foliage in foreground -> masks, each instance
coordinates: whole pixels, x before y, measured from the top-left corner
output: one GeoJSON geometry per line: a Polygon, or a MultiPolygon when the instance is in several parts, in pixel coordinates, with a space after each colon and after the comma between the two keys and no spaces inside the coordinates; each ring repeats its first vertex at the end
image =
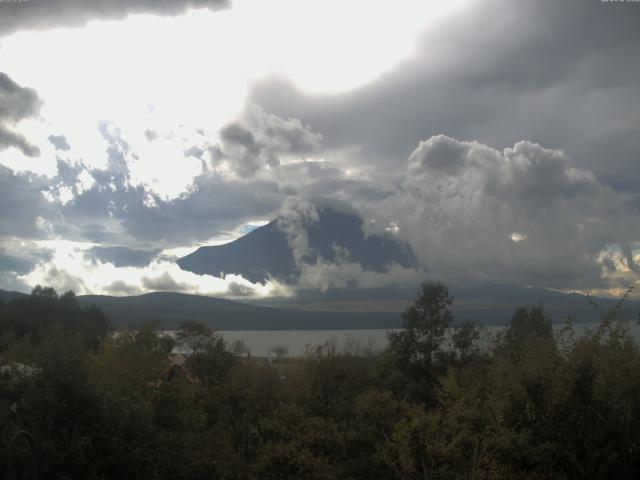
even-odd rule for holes
{"type": "Polygon", "coordinates": [[[442,284],[425,283],[413,306],[404,313],[404,329],[390,335],[390,348],[378,353],[354,344],[340,350],[333,342],[310,349],[303,359],[281,359],[272,366],[245,359],[246,348],[236,348],[237,356],[229,352],[222,338],[199,324],[187,321],[175,341],[161,336],[151,327],[108,335],[106,318],[97,310],[78,307],[72,294],[59,296],[49,289],[38,289],[30,298],[0,305],[0,343],[14,366],[11,376],[0,377],[0,419],[4,454],[8,435],[17,428],[29,429],[37,442],[42,478],[211,479],[275,479],[634,478],[640,473],[640,354],[620,308],[605,317],[599,327],[578,336],[571,324],[555,335],[542,307],[518,308],[506,330],[487,347],[480,345],[480,334],[470,323],[451,328],[450,296],[442,284]],[[193,352],[184,369],[189,375],[168,375],[167,357],[177,343],[193,352]]]}

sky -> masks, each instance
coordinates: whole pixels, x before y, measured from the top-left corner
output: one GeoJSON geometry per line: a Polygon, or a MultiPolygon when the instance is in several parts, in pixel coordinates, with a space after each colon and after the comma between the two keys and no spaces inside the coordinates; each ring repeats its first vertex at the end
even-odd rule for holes
{"type": "Polygon", "coordinates": [[[640,3],[593,0],[474,0],[373,2],[361,0],[131,0],[30,0],[0,3],[0,289],[28,291],[39,283],[84,294],[124,295],[166,290],[232,297],[294,295],[296,287],[272,280],[256,285],[237,275],[215,277],[182,271],[174,261],[200,246],[226,243],[275,218],[313,218],[317,199],[347,204],[364,219],[367,233],[386,232],[411,245],[421,265],[411,272],[390,265],[385,274],[373,274],[352,263],[303,265],[308,286],[389,285],[430,277],[460,286],[488,283],[537,286],[615,296],[640,280],[640,3]]]}

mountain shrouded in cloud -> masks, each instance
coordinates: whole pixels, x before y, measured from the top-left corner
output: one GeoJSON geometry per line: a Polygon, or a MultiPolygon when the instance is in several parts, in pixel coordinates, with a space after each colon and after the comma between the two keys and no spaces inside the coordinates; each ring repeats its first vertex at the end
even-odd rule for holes
{"type": "MultiPolygon", "coordinates": [[[[399,241],[390,234],[365,234],[362,219],[354,212],[329,206],[320,206],[316,208],[313,204],[301,202],[290,208],[284,210],[278,219],[255,229],[243,237],[224,245],[201,247],[191,254],[178,260],[178,264],[181,268],[197,274],[207,274],[217,276],[230,273],[241,275],[253,282],[262,282],[272,277],[280,281],[295,285],[313,280],[306,278],[314,269],[323,265],[335,265],[356,264],[364,271],[383,273],[388,271],[394,264],[400,268],[411,269],[417,266],[414,256],[408,246],[399,241]]],[[[357,275],[347,281],[356,284],[357,275]]]]}
{"type": "MultiPolygon", "coordinates": [[[[613,294],[640,281],[640,194],[638,124],[640,72],[636,58],[640,46],[638,2],[522,1],[489,0],[467,3],[436,23],[428,23],[423,2],[402,2],[402,30],[384,29],[352,5],[331,12],[348,36],[325,38],[316,34],[319,22],[304,16],[297,2],[274,0],[274,4],[240,0],[223,12],[207,12],[228,2],[70,1],[0,3],[0,119],[0,287],[25,291],[40,282],[85,293],[131,294],[173,289],[186,293],[245,297],[297,292],[307,289],[366,288],[415,283],[427,276],[462,286],[488,282],[613,294]],[[358,212],[322,210],[313,200],[329,196],[358,212]],[[389,41],[380,64],[368,33],[389,41]],[[371,59],[372,63],[356,77],[335,81],[341,73],[371,59]],[[194,259],[186,272],[175,261],[205,245],[211,245],[182,260],[194,259]],[[309,84],[303,80],[310,64],[324,66],[309,84]],[[415,257],[408,261],[399,245],[407,245],[415,257]],[[287,8],[299,17],[282,20],[287,8]],[[397,32],[412,41],[393,42],[397,32]],[[247,230],[277,220],[242,237],[247,230]]],[[[377,23],[386,7],[375,6],[377,23]]]]}

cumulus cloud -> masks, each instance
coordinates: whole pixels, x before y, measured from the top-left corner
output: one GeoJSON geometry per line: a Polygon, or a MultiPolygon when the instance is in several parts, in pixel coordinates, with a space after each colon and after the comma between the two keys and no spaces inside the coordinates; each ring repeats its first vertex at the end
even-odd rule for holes
{"type": "Polygon", "coordinates": [[[213,162],[227,161],[231,169],[242,177],[249,177],[253,175],[260,169],[267,166],[274,167],[280,165],[282,159],[291,158],[300,158],[318,151],[321,143],[321,136],[295,118],[283,118],[266,112],[261,108],[253,106],[249,108],[243,117],[239,120],[225,125],[220,132],[221,143],[212,147],[213,162]]]}
{"type": "Polygon", "coordinates": [[[219,277],[208,275],[198,275],[181,270],[174,262],[158,258],[143,266],[116,266],[113,262],[97,259],[87,262],[87,256],[91,256],[96,245],[79,242],[49,240],[41,243],[42,247],[48,249],[51,253],[49,257],[38,262],[36,266],[26,274],[20,275],[15,274],[14,278],[28,289],[38,284],[50,285],[60,291],[73,290],[79,294],[135,295],[156,291],[178,291],[186,293],[214,296],[257,298],[271,296],[289,296],[292,292],[290,288],[271,279],[263,283],[253,283],[238,275],[228,275],[219,277]]]}
{"type": "Polygon", "coordinates": [[[69,151],[71,147],[68,143],[64,135],[51,135],[47,138],[51,144],[58,150],[63,151],[69,151]]]}
{"type": "Polygon", "coordinates": [[[368,211],[382,226],[394,222],[399,236],[408,241],[429,274],[455,284],[475,284],[487,281],[517,284],[532,284],[563,288],[596,288],[605,285],[599,253],[613,244],[620,245],[640,238],[639,213],[632,205],[632,196],[616,192],[598,180],[591,172],[577,168],[562,151],[544,148],[532,142],[522,141],[501,151],[479,143],[461,141],[439,134],[420,143],[410,156],[401,190],[368,211]]]}
{"type": "Polygon", "coordinates": [[[212,9],[224,8],[230,6],[230,0],[129,0],[125,1],[97,0],[31,0],[25,1],[0,2],[0,36],[9,34],[15,31],[31,29],[45,29],[59,27],[80,26],[89,21],[96,19],[120,19],[132,14],[177,15],[191,8],[199,8],[206,7],[212,9]]]}
{"type": "MultiPolygon", "coordinates": [[[[9,147],[14,147],[18,149],[25,155],[31,157],[39,156],[40,152],[36,146],[30,144],[24,136],[15,130],[17,123],[24,119],[32,117],[38,114],[41,106],[41,102],[35,90],[23,87],[14,82],[9,76],[4,73],[0,72],[0,151],[9,147]]],[[[6,4],[0,3],[0,8],[6,4]]]]}

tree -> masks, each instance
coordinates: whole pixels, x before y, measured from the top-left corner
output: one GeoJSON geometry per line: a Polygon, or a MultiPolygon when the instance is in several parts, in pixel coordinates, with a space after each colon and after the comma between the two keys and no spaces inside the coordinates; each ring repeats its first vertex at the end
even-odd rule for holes
{"type": "Polygon", "coordinates": [[[552,324],[551,320],[546,314],[541,306],[532,306],[528,308],[524,307],[519,307],[516,311],[508,324],[504,334],[504,340],[507,344],[515,346],[521,345],[526,340],[532,338],[538,338],[551,339],[553,336],[552,324]]]}
{"type": "Polygon", "coordinates": [[[0,317],[0,335],[20,339],[24,338],[34,344],[39,343],[48,337],[50,331],[55,328],[80,335],[86,346],[96,350],[102,338],[106,335],[110,328],[108,319],[97,306],[82,306],[78,304],[75,294],[71,291],[59,296],[53,288],[37,286],[33,290],[30,296],[14,300],[5,306],[0,317]]]}
{"type": "Polygon", "coordinates": [[[279,346],[276,346],[271,349],[272,353],[277,357],[275,358],[279,360],[283,357],[286,356],[288,352],[288,348],[286,346],[282,345],[277,345],[279,346]]]}
{"type": "Polygon", "coordinates": [[[480,336],[480,333],[477,327],[471,321],[464,321],[461,325],[457,326],[451,338],[453,347],[459,361],[463,363],[477,359],[479,354],[479,350],[476,344],[480,336]]]}
{"type": "Polygon", "coordinates": [[[237,360],[232,353],[227,350],[226,341],[222,336],[201,323],[191,320],[183,322],[177,336],[177,341],[182,348],[188,351],[189,355],[186,366],[192,371],[206,384],[220,384],[233,366],[237,364],[237,360]]]}
{"type": "Polygon", "coordinates": [[[231,347],[231,351],[232,351],[234,355],[239,356],[250,353],[250,349],[246,344],[244,340],[238,339],[233,342],[233,343],[231,347]]]}
{"type": "Polygon", "coordinates": [[[38,285],[31,291],[31,297],[37,298],[44,299],[54,300],[58,298],[57,292],[54,288],[50,287],[45,287],[38,285]]]}
{"type": "Polygon", "coordinates": [[[419,400],[429,404],[436,401],[435,388],[437,381],[437,377],[446,370],[445,355],[441,348],[447,328],[451,326],[454,317],[449,310],[453,300],[444,284],[438,282],[428,281],[421,284],[421,289],[413,305],[407,308],[402,315],[403,321],[402,330],[389,333],[390,347],[394,354],[396,366],[404,376],[404,386],[405,392],[419,400]]]}

